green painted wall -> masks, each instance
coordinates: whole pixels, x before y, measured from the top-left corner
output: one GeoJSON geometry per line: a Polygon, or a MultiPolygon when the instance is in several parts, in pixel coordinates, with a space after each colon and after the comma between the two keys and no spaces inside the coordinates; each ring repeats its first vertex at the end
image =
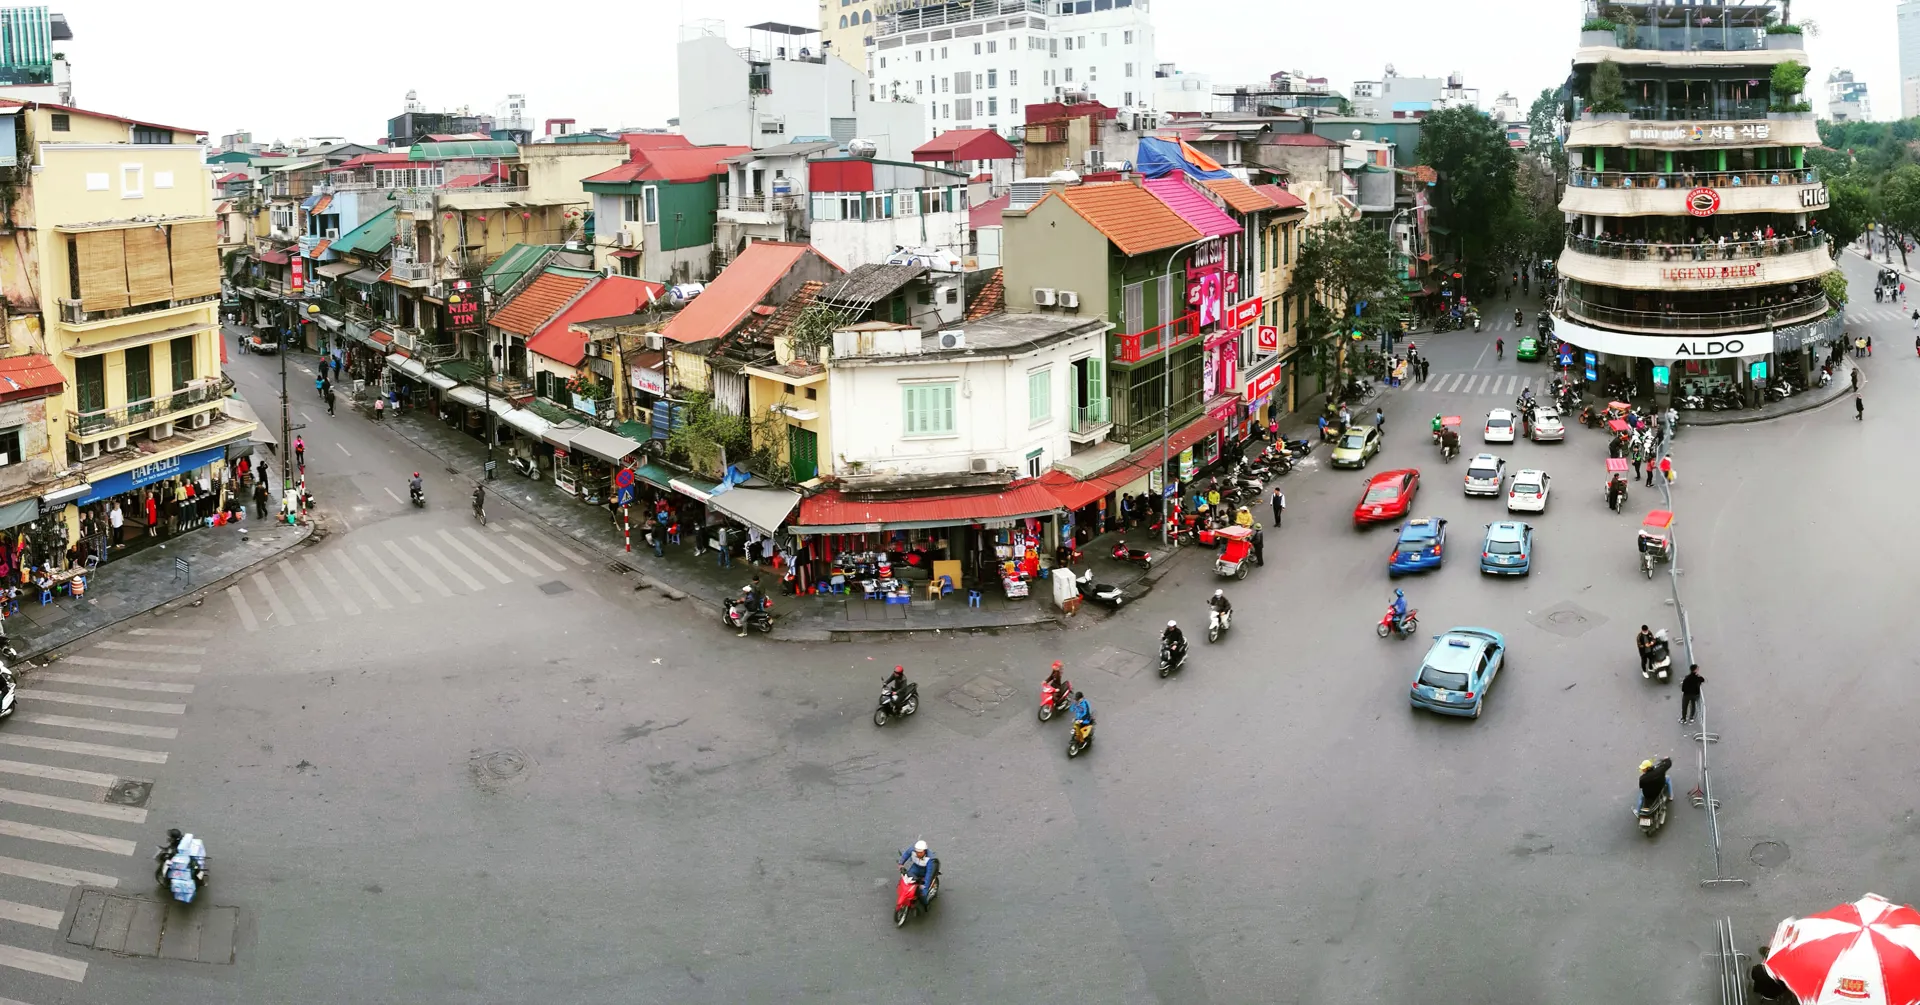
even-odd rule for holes
{"type": "Polygon", "coordinates": [[[717,214],[718,186],[713,179],[692,183],[667,183],[659,185],[659,231],[662,250],[669,251],[711,244],[714,239],[717,214]]]}

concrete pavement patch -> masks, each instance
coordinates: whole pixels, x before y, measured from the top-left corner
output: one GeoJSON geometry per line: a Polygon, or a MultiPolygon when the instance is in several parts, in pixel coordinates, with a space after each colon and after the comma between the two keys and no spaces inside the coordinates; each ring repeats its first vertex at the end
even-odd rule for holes
{"type": "Polygon", "coordinates": [[[1529,617],[1526,621],[1542,629],[1565,638],[1576,638],[1604,624],[1609,620],[1605,616],[1581,607],[1569,601],[1564,601],[1529,617]]]}

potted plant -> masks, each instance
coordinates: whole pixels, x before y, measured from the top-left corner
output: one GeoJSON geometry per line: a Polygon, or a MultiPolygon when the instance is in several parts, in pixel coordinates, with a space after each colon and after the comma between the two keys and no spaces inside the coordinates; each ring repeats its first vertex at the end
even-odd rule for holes
{"type": "Polygon", "coordinates": [[[1590,18],[1581,26],[1579,44],[1582,48],[1593,47],[1610,47],[1617,45],[1617,37],[1616,33],[1618,26],[1614,21],[1604,18],[1590,18]]]}
{"type": "Polygon", "coordinates": [[[1609,59],[1601,61],[1595,68],[1588,89],[1588,105],[1583,117],[1596,120],[1625,120],[1628,116],[1628,109],[1624,97],[1624,84],[1619,64],[1609,59]]]}
{"type": "Polygon", "coordinates": [[[1794,100],[1804,91],[1808,68],[1797,61],[1787,60],[1772,67],[1770,82],[1772,101],[1768,118],[1799,119],[1810,117],[1811,107],[1807,102],[1794,100]]]}

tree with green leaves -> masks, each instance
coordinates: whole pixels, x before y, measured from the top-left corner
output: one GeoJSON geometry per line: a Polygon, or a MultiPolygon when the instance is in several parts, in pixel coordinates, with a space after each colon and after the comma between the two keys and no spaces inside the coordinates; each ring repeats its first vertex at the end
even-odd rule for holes
{"type": "Polygon", "coordinates": [[[1589,85],[1589,99],[1588,110],[1595,113],[1624,113],[1628,111],[1624,98],[1624,79],[1619,65],[1611,59],[1601,61],[1594,69],[1589,85]]]}
{"type": "Polygon", "coordinates": [[[1837,259],[1843,249],[1857,240],[1875,218],[1877,209],[1873,190],[1860,181],[1850,177],[1842,177],[1828,182],[1829,207],[1815,218],[1823,230],[1831,237],[1833,244],[1832,252],[1837,259]]]}
{"type": "MultiPolygon", "coordinates": [[[[1920,233],[1920,165],[1907,164],[1887,176],[1881,184],[1879,198],[1880,220],[1896,234],[1909,236],[1920,233]]],[[[1904,267],[1907,257],[1904,242],[1896,242],[1899,246],[1904,267]]]]}
{"type": "Polygon", "coordinates": [[[1415,158],[1417,163],[1432,167],[1438,175],[1434,204],[1437,221],[1451,231],[1465,274],[1474,277],[1506,270],[1495,267],[1495,256],[1510,237],[1502,231],[1511,226],[1518,161],[1501,124],[1475,108],[1457,107],[1430,113],[1422,122],[1422,136],[1415,158]]]}
{"type": "Polygon", "coordinates": [[[1793,99],[1804,91],[1808,68],[1795,61],[1789,60],[1774,65],[1771,72],[1770,84],[1774,111],[1807,111],[1811,106],[1802,107],[1802,103],[1796,103],[1793,99]]]}
{"type": "Polygon", "coordinates": [[[1336,219],[1305,229],[1287,292],[1294,300],[1309,305],[1300,343],[1308,371],[1325,377],[1336,373],[1342,339],[1351,336],[1355,304],[1367,303],[1359,322],[1376,331],[1397,325],[1405,300],[1400,283],[1402,272],[1386,232],[1359,220],[1336,219]]]}
{"type": "Polygon", "coordinates": [[[1566,169],[1566,159],[1560,146],[1559,135],[1565,120],[1564,103],[1558,90],[1551,87],[1542,90],[1533,102],[1528,113],[1529,134],[1528,153],[1530,157],[1551,167],[1555,176],[1563,180],[1566,169]]]}

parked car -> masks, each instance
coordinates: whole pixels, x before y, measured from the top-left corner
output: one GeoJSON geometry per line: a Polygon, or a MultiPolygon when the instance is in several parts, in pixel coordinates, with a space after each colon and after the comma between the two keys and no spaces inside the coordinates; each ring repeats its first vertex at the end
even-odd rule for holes
{"type": "Polygon", "coordinates": [[[1489,523],[1482,551],[1481,572],[1503,575],[1528,575],[1530,571],[1533,530],[1530,524],[1516,521],[1489,523]]]}
{"type": "Polygon", "coordinates": [[[1535,469],[1524,469],[1514,475],[1510,483],[1507,500],[1507,507],[1510,512],[1529,512],[1544,513],[1547,506],[1551,482],[1550,476],[1543,471],[1535,469]]]}
{"type": "Polygon", "coordinates": [[[1488,453],[1480,453],[1470,460],[1463,481],[1465,495],[1495,496],[1499,494],[1505,479],[1504,459],[1488,453]]]}
{"type": "Polygon", "coordinates": [[[1533,442],[1564,441],[1565,429],[1563,421],[1557,409],[1544,406],[1537,406],[1534,411],[1534,415],[1529,434],[1533,442]]]}
{"type": "Polygon", "coordinates": [[[1446,519],[1429,517],[1411,520],[1404,524],[1389,564],[1389,577],[1441,567],[1444,561],[1446,519]]]}
{"type": "Polygon", "coordinates": [[[1474,627],[1457,627],[1435,637],[1414,678],[1410,694],[1412,707],[1442,714],[1477,718],[1482,714],[1486,693],[1504,664],[1505,643],[1503,634],[1490,629],[1474,627]]]}
{"type": "Polygon", "coordinates": [[[1370,479],[1362,498],[1353,510],[1355,527],[1405,518],[1418,487],[1419,473],[1417,469],[1401,469],[1377,474],[1370,479]]]}

